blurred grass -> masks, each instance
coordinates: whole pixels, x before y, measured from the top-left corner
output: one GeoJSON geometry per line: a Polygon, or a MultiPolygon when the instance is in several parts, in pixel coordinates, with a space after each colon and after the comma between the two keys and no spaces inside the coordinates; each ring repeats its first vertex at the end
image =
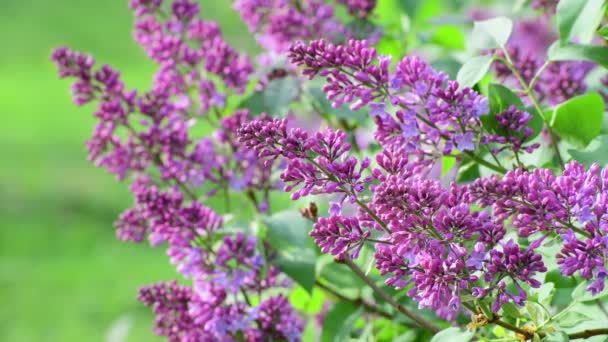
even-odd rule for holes
{"type": "MultiPolygon", "coordinates": [[[[105,341],[109,333],[118,336],[126,331],[125,341],[155,341],[151,329],[153,316],[135,300],[139,285],[173,278],[175,274],[162,249],[152,249],[145,245],[126,244],[115,240],[112,224],[117,215],[132,202],[125,185],[118,183],[101,169],[96,169],[86,161],[83,143],[92,129],[91,107],[77,108],[70,103],[68,82],[58,81],[48,57],[53,46],[64,45],[94,54],[98,62],[107,63],[121,70],[128,87],[146,88],[155,68],[131,40],[131,16],[126,0],[99,1],[95,0],[2,0],[0,4],[0,39],[5,43],[0,58],[0,112],[3,118],[0,128],[0,298],[0,341],[105,341]]],[[[203,17],[218,19],[228,40],[241,49],[253,49],[252,40],[226,0],[202,3],[203,17]]]]}

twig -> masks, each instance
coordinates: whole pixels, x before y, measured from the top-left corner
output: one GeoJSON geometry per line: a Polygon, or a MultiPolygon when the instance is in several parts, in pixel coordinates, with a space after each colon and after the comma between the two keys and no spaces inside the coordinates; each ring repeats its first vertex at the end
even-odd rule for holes
{"type": "Polygon", "coordinates": [[[401,304],[395,300],[388,294],[367,277],[363,271],[347,256],[344,259],[344,263],[362,280],[376,292],[381,298],[387,302],[392,306],[399,312],[416,322],[419,326],[432,332],[436,333],[442,330],[430,322],[412,312],[406,308],[401,304]]]}
{"type": "MultiPolygon", "coordinates": [[[[390,320],[393,320],[395,317],[389,313],[381,309],[380,307],[361,298],[354,298],[356,299],[349,298],[341,294],[330,287],[324,284],[318,280],[316,280],[315,285],[320,288],[342,301],[350,302],[357,306],[361,306],[369,313],[375,314],[390,320]]],[[[418,326],[412,323],[408,322],[399,322],[403,325],[412,328],[418,328],[418,326]]]]}
{"type": "Polygon", "coordinates": [[[590,329],[582,331],[577,333],[570,334],[567,336],[571,339],[585,339],[593,336],[602,335],[608,335],[608,328],[602,328],[598,329],[590,329]]]}
{"type": "Polygon", "coordinates": [[[511,71],[514,76],[519,82],[538,113],[542,119],[549,133],[551,140],[551,144],[553,148],[557,158],[563,170],[564,167],[564,162],[558,147],[557,142],[557,137],[551,128],[550,124],[548,120],[544,114],[530,86],[524,79],[521,75],[513,65],[509,55],[505,48],[502,52],[505,54],[505,58],[495,57],[494,56],[495,60],[503,64],[511,71]]]}

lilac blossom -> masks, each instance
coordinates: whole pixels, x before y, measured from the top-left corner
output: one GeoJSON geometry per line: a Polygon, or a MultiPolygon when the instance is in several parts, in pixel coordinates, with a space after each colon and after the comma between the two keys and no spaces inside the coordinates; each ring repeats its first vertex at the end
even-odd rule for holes
{"type": "Polygon", "coordinates": [[[515,106],[510,106],[502,112],[495,115],[495,119],[503,134],[490,134],[482,136],[481,143],[496,143],[500,147],[492,148],[491,152],[496,155],[505,150],[510,150],[517,154],[522,150],[527,153],[531,153],[540,146],[537,142],[529,145],[524,145],[534,131],[528,125],[533,116],[526,112],[519,111],[515,106]]]}
{"type": "MultiPolygon", "coordinates": [[[[551,62],[544,70],[540,70],[541,66],[547,60],[546,52],[550,45],[558,38],[558,34],[552,27],[548,18],[518,20],[514,26],[513,32],[506,46],[509,61],[525,82],[529,85],[536,75],[538,79],[534,86],[533,92],[541,101],[545,101],[550,105],[556,105],[574,96],[582,94],[586,91],[585,77],[595,67],[594,63],[578,61],[551,62]]],[[[513,77],[511,70],[501,63],[496,62],[494,66],[497,76],[516,87],[520,87],[519,81],[513,77]]],[[[557,2],[549,1],[536,1],[531,5],[536,8],[544,7],[548,11],[554,10],[557,2]]],[[[495,51],[496,55],[505,58],[503,51],[495,51]]]]}
{"type": "Polygon", "coordinates": [[[350,148],[350,144],[346,142],[346,134],[341,131],[326,130],[318,133],[311,137],[299,128],[288,129],[285,119],[254,120],[241,127],[238,134],[241,142],[258,153],[259,158],[268,158],[269,161],[281,156],[288,157],[290,161],[280,176],[285,185],[284,190],[289,191],[298,188],[292,195],[292,200],[313,194],[342,194],[353,202],[356,200],[355,194],[364,190],[368,177],[362,178],[362,174],[370,166],[370,161],[365,159],[359,163],[356,158],[346,155],[350,148]],[[309,152],[315,153],[316,157],[308,157],[309,152]]]}
{"type": "Polygon", "coordinates": [[[332,216],[328,218],[320,218],[315,224],[310,234],[315,242],[321,249],[325,253],[330,253],[335,256],[340,257],[344,255],[350,251],[350,258],[356,258],[366,238],[370,236],[370,231],[363,231],[360,226],[356,218],[352,218],[340,216],[332,216]]]}
{"type": "Polygon", "coordinates": [[[299,341],[303,326],[301,319],[297,317],[285,298],[281,296],[270,297],[254,307],[250,307],[244,302],[230,300],[224,290],[218,287],[209,286],[199,289],[198,293],[194,292],[188,287],[179,285],[174,281],[169,283],[161,283],[142,288],[139,295],[139,299],[144,305],[152,307],[156,316],[155,331],[158,335],[167,337],[168,341],[208,341],[212,340],[233,341],[238,340],[237,336],[244,336],[246,341],[258,341],[269,337],[291,341],[299,341]]]}
{"type": "MultiPolygon", "coordinates": [[[[292,43],[296,41],[308,41],[321,38],[336,41],[345,37],[354,37],[354,35],[335,13],[335,7],[321,0],[303,0],[296,3],[282,0],[235,0],[233,7],[239,14],[251,33],[255,33],[258,44],[268,51],[278,53],[287,51],[292,43]]],[[[342,0],[337,3],[344,5],[350,15],[364,20],[376,6],[376,0],[342,0]]],[[[370,38],[375,39],[373,31],[370,38]]]]}
{"type": "Polygon", "coordinates": [[[488,113],[488,100],[469,88],[460,89],[457,82],[448,80],[446,75],[433,69],[417,57],[407,56],[397,63],[394,73],[389,73],[390,58],[382,56],[378,57],[374,48],[369,48],[365,41],[349,41],[345,46],[338,46],[319,40],[308,44],[300,43],[294,44],[290,51],[290,62],[304,67],[302,73],[310,78],[317,76],[325,77],[327,84],[322,88],[327,97],[337,107],[344,103],[351,103],[351,109],[357,109],[368,105],[377,127],[374,136],[385,148],[391,145],[404,146],[419,158],[427,157],[433,159],[441,155],[450,155],[457,149],[461,152],[472,152],[481,130],[480,116],[488,113]],[[387,101],[393,106],[388,108],[387,101]]]}
{"type": "Polygon", "coordinates": [[[372,11],[376,5],[376,0],[338,0],[337,2],[344,5],[347,9],[348,13],[359,18],[363,19],[369,16],[372,11]]]}

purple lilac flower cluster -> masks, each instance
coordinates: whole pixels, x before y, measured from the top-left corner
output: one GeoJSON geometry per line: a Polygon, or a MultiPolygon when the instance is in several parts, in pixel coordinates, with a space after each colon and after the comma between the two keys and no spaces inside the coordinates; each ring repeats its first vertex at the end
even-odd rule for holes
{"type": "MultiPolygon", "coordinates": [[[[289,1],[283,0],[235,0],[234,9],[240,13],[242,19],[248,27],[249,31],[255,34],[259,45],[268,51],[279,53],[287,51],[292,43],[297,40],[303,40],[308,41],[313,39],[324,38],[332,40],[341,39],[341,37],[352,37],[352,33],[340,20],[335,14],[335,7],[322,0],[289,1]]],[[[376,5],[376,0],[341,0],[337,2],[344,5],[350,15],[363,19],[367,18],[376,5]]]]}
{"type": "Polygon", "coordinates": [[[311,78],[318,75],[326,78],[327,83],[322,89],[336,108],[344,103],[351,103],[350,108],[354,110],[367,106],[376,124],[375,138],[385,148],[404,148],[420,159],[435,159],[442,155],[451,155],[456,148],[461,152],[473,151],[475,141],[480,138],[481,130],[480,116],[488,113],[488,100],[469,88],[461,88],[456,81],[448,80],[446,75],[433,69],[417,57],[406,57],[397,64],[393,73],[389,72],[391,58],[384,56],[377,56],[376,50],[367,46],[365,41],[349,41],[345,46],[337,46],[320,39],[307,44],[301,43],[294,44],[290,51],[290,59],[292,63],[304,66],[303,74],[311,78]]]}
{"type": "Polygon", "coordinates": [[[416,57],[407,57],[397,64],[395,72],[389,74],[387,58],[377,56],[364,42],[351,41],[345,46],[336,46],[319,40],[308,44],[296,43],[291,50],[291,61],[304,67],[303,73],[309,77],[322,76],[328,81],[325,90],[329,99],[339,105],[343,102],[354,102],[354,109],[368,104],[377,124],[376,137],[382,148],[376,155],[374,166],[367,158],[358,163],[351,153],[344,132],[329,130],[310,135],[297,128],[288,129],[286,120],[253,120],[239,130],[240,141],[268,160],[287,159],[287,166],[280,176],[293,199],[309,195],[338,193],[358,207],[354,214],[343,214],[339,206],[331,205],[328,218],[318,218],[310,234],[323,252],[332,254],[339,259],[356,258],[365,244],[374,244],[376,266],[381,274],[387,276],[385,284],[398,288],[408,288],[408,296],[418,302],[420,307],[432,309],[442,318],[455,319],[465,305],[475,305],[469,297],[487,304],[496,313],[505,302],[523,305],[530,289],[540,287],[539,277],[548,270],[538,249],[546,239],[562,236],[565,242],[556,257],[564,275],[571,275],[583,266],[582,277],[592,281],[589,290],[596,293],[602,289],[606,275],[603,256],[608,245],[602,238],[606,233],[602,218],[606,211],[603,201],[604,170],[599,177],[597,165],[586,171],[583,166],[575,163],[568,164],[562,176],[554,176],[550,170],[540,169],[529,172],[517,168],[501,177],[482,178],[470,185],[445,185],[431,177],[434,162],[429,148],[443,141],[441,154],[451,154],[453,146],[463,151],[475,152],[478,144],[491,143],[498,146],[492,153],[504,150],[531,152],[537,145],[523,145],[532,132],[527,126],[531,118],[529,114],[510,107],[497,115],[498,126],[509,133],[484,135],[479,132],[479,116],[487,113],[487,99],[436,72],[416,57]],[[519,238],[531,238],[533,234],[541,235],[525,244],[515,243],[507,232],[509,226],[516,227],[519,238]],[[397,107],[393,119],[385,102],[397,107]]]}
{"type": "MultiPolygon", "coordinates": [[[[548,17],[544,18],[524,19],[515,23],[512,35],[507,43],[506,50],[510,61],[525,82],[529,85],[539,71],[538,79],[533,88],[535,95],[540,101],[544,101],[550,105],[555,105],[575,96],[582,94],[587,90],[585,78],[594,67],[594,63],[578,61],[556,62],[550,63],[543,71],[539,70],[547,58],[546,52],[549,47],[558,37],[550,22],[548,17]]],[[[510,69],[501,63],[497,62],[493,66],[497,76],[517,88],[521,86],[510,69]]],[[[499,50],[495,52],[498,57],[505,58],[504,52],[499,50]]]]}
{"type": "Polygon", "coordinates": [[[355,157],[346,155],[350,148],[350,144],[346,142],[346,134],[341,131],[336,131],[329,129],[309,137],[306,132],[298,128],[292,129],[287,129],[287,119],[275,119],[271,120],[253,120],[242,126],[238,133],[241,143],[258,153],[259,158],[265,158],[269,161],[281,156],[291,159],[280,177],[285,184],[284,191],[291,191],[297,188],[291,196],[293,200],[312,194],[341,194],[343,202],[347,197],[352,202],[356,201],[356,194],[364,190],[364,184],[369,180],[362,177],[362,172],[369,167],[370,162],[366,159],[359,163],[355,157]]]}
{"type": "Polygon", "coordinates": [[[303,328],[302,323],[294,314],[285,297],[281,295],[272,296],[265,299],[255,307],[251,307],[243,302],[231,302],[227,292],[220,287],[208,287],[200,290],[204,295],[198,295],[190,287],[178,285],[175,281],[153,285],[140,289],[139,300],[147,306],[152,307],[156,315],[155,331],[158,335],[167,337],[170,342],[195,341],[266,341],[270,339],[275,340],[298,341],[303,328]]]}
{"type": "Polygon", "coordinates": [[[350,149],[346,143],[332,144],[332,137],[339,136],[339,132],[326,132],[311,136],[303,135],[299,129],[286,130],[284,119],[262,122],[252,121],[239,131],[242,141],[267,158],[285,157],[289,164],[280,177],[285,181],[287,192],[300,185],[293,198],[311,194],[340,193],[358,205],[356,216],[345,216],[339,210],[332,212],[328,218],[319,218],[310,234],[322,250],[339,258],[355,258],[374,230],[383,232],[381,239],[375,246],[376,265],[381,274],[388,275],[386,283],[397,288],[410,287],[408,295],[418,301],[420,306],[434,310],[443,318],[454,319],[461,309],[460,297],[475,290],[480,298],[492,293],[498,296],[496,307],[508,300],[521,304],[526,297],[526,292],[512,293],[506,290],[506,283],[536,287],[540,284],[532,276],[546,270],[538,254],[534,252],[534,247],[515,251],[512,242],[504,242],[505,229],[501,221],[486,211],[474,211],[470,209],[473,198],[468,188],[453,184],[448,190],[438,181],[424,178],[429,171],[423,164],[402,159],[403,152],[386,150],[376,156],[379,167],[372,170],[367,178],[361,174],[368,170],[369,161],[363,161],[361,169],[355,174],[342,172],[344,164],[352,160],[349,170],[355,170],[356,158],[347,155],[350,149]],[[364,200],[362,193],[367,187],[372,191],[372,199],[364,200]],[[482,279],[487,286],[481,286],[482,279]],[[331,151],[342,151],[336,154],[331,151]]]}
{"type": "MultiPolygon", "coordinates": [[[[91,56],[64,48],[55,49],[51,58],[57,66],[60,78],[73,78],[72,93],[76,105],[98,102],[94,115],[98,123],[87,145],[90,160],[122,180],[134,176],[130,189],[134,196],[134,205],[122,213],[115,224],[118,238],[125,241],[140,242],[147,238],[151,245],[167,244],[167,254],[179,272],[193,282],[192,288],[169,283],[143,289],[140,298],[147,306],[153,306],[157,317],[156,332],[174,341],[238,340],[243,335],[247,341],[261,341],[267,338],[294,341],[298,340],[304,326],[287,301],[277,290],[287,285],[277,267],[270,264],[274,254],[267,245],[240,233],[231,235],[222,231],[222,217],[202,203],[203,197],[195,189],[204,189],[207,197],[216,194],[218,190],[243,192],[260,213],[268,210],[268,193],[279,185],[271,177],[274,167],[238,142],[236,129],[252,118],[245,109],[230,113],[225,108],[226,96],[243,92],[253,70],[246,55],[240,54],[223,40],[217,24],[197,18],[199,8],[197,3],[186,0],[176,0],[168,3],[157,0],[132,0],[129,4],[135,15],[134,37],[149,57],[159,65],[150,90],[141,94],[125,88],[119,73],[106,65],[96,68],[91,56]],[[216,128],[210,137],[197,137],[191,131],[192,126],[205,122],[216,128]],[[250,303],[250,296],[256,296],[258,304],[250,303]],[[263,297],[270,288],[273,294],[263,297]]],[[[269,120],[264,115],[259,120],[269,120]]]]}
{"type": "Polygon", "coordinates": [[[363,19],[368,17],[375,7],[376,5],[376,0],[337,0],[338,3],[343,4],[346,8],[349,14],[356,16],[363,19]]]}
{"type": "Polygon", "coordinates": [[[534,0],[530,3],[530,7],[534,9],[542,9],[545,14],[550,16],[550,15],[554,14],[559,0],[534,0]]]}
{"type": "Polygon", "coordinates": [[[260,294],[267,290],[280,288],[289,285],[282,278],[277,267],[271,264],[273,253],[265,244],[260,252],[255,238],[246,236],[239,232],[232,236],[226,235],[216,244],[223,219],[213,211],[194,200],[187,203],[176,188],[162,190],[147,177],[138,177],[129,189],[135,194],[136,205],[124,213],[117,223],[119,238],[141,241],[146,233],[152,244],[168,243],[167,254],[180,273],[193,281],[193,288],[178,287],[173,283],[143,288],[139,298],[147,306],[153,305],[156,316],[156,332],[172,341],[198,341],[211,339],[234,340],[238,334],[244,334],[248,341],[262,341],[264,336],[273,336],[294,341],[298,340],[302,329],[302,323],[283,297],[270,297],[256,306],[251,305],[247,293],[260,294]],[[284,301],[279,307],[273,307],[276,301],[284,301]]]}
{"type": "Polygon", "coordinates": [[[483,136],[480,140],[480,144],[493,143],[498,147],[492,148],[491,153],[497,155],[504,150],[509,149],[516,154],[521,150],[528,153],[532,153],[535,149],[540,147],[540,144],[536,143],[523,146],[524,144],[532,134],[533,130],[528,125],[532,117],[529,113],[520,111],[515,106],[511,106],[500,113],[496,114],[495,118],[499,127],[502,131],[503,135],[493,134],[488,134],[483,136]]]}
{"type": "Polygon", "coordinates": [[[608,230],[608,169],[600,169],[595,163],[587,171],[582,164],[572,162],[567,164],[562,174],[557,176],[547,169],[537,169],[530,172],[519,170],[510,171],[501,178],[493,176],[487,179],[479,179],[471,186],[470,191],[477,204],[483,207],[491,207],[494,216],[502,221],[510,219],[511,225],[518,229],[518,235],[524,237],[537,233],[547,236],[560,236],[564,243],[557,257],[558,264],[563,275],[569,276],[577,273],[584,279],[591,280],[588,290],[595,294],[603,290],[605,285],[605,279],[608,275],[604,258],[608,250],[608,242],[605,237],[608,230]]]}

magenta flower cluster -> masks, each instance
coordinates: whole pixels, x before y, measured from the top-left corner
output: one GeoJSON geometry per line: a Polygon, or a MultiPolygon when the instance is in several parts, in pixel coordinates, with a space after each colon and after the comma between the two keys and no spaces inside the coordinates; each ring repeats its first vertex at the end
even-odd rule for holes
{"type": "Polygon", "coordinates": [[[310,234],[323,252],[332,254],[339,259],[356,258],[364,244],[372,245],[378,271],[387,277],[386,284],[398,288],[407,288],[408,296],[418,302],[420,308],[429,308],[443,318],[454,320],[466,305],[474,305],[470,298],[486,302],[493,312],[498,312],[504,303],[524,304],[531,288],[538,288],[547,269],[538,248],[546,241],[562,238],[564,242],[560,251],[555,257],[564,276],[579,273],[591,282],[588,289],[595,294],[603,289],[606,276],[604,255],[607,247],[605,237],[604,170],[599,176],[597,165],[586,171],[581,164],[569,163],[561,176],[554,176],[550,170],[539,169],[529,172],[518,168],[500,177],[481,178],[470,185],[446,184],[433,177],[437,156],[452,155],[457,150],[456,158],[465,158],[479,152],[478,145],[491,143],[493,155],[502,151],[531,152],[539,145],[524,145],[531,132],[529,114],[510,107],[496,115],[497,125],[507,133],[503,135],[482,133],[479,117],[488,111],[488,99],[467,88],[461,88],[443,74],[435,71],[416,57],[406,57],[397,64],[393,73],[389,72],[389,59],[376,56],[376,51],[360,41],[351,41],[341,47],[322,41],[314,41],[308,44],[298,43],[291,48],[290,60],[303,67],[303,75],[326,77],[326,95],[336,106],[348,101],[355,108],[368,106],[376,124],[375,136],[382,147],[373,164],[368,158],[357,161],[343,131],[329,129],[312,135],[297,128],[288,129],[286,120],[255,120],[244,125],[239,131],[240,141],[268,160],[283,158],[288,162],[280,177],[294,200],[306,195],[337,194],[357,208],[354,213],[344,214],[338,206],[330,205],[329,218],[319,217],[310,234]],[[506,230],[515,226],[519,238],[530,239],[527,244],[516,243],[506,230]]]}
{"type": "Polygon", "coordinates": [[[98,123],[87,145],[90,160],[122,180],[132,178],[130,189],[134,197],[134,205],[122,213],[115,224],[117,237],[125,241],[140,242],[146,239],[154,246],[165,244],[167,254],[179,273],[192,280],[192,286],[179,286],[176,282],[156,285],[142,289],[139,300],[152,307],[156,316],[156,332],[172,341],[240,340],[259,341],[268,339],[298,341],[304,326],[299,316],[280,292],[289,284],[273,263],[275,252],[265,243],[240,232],[232,234],[224,231],[222,216],[202,204],[204,200],[219,193],[224,197],[231,192],[244,192],[259,213],[269,210],[268,195],[281,183],[272,178],[274,167],[238,141],[235,131],[252,118],[247,110],[226,111],[227,97],[241,93],[251,80],[253,69],[246,55],[239,53],[224,41],[216,23],[200,19],[198,2],[177,0],[167,3],[157,0],[133,0],[128,3],[135,15],[134,38],[142,47],[147,56],[159,65],[149,91],[142,93],[126,89],[119,73],[106,65],[97,68],[91,56],[64,48],[55,49],[51,58],[57,66],[59,77],[75,79],[71,90],[77,106],[96,101],[95,117],[98,123]],[[205,123],[215,128],[210,136],[196,135],[191,128],[205,123]]]}
{"type": "MultiPolygon", "coordinates": [[[[129,184],[134,203],[114,223],[119,240],[165,246],[167,256],[188,285],[173,280],[141,288],[138,299],[155,312],[155,333],[172,341],[300,341],[305,326],[301,316],[285,295],[291,284],[281,269],[304,288],[308,285],[289,271],[298,261],[271,247],[271,223],[254,234],[241,226],[241,210],[231,210],[230,198],[242,196],[253,205],[255,215],[271,213],[270,192],[280,189],[291,194],[292,201],[319,195],[330,203],[324,216],[313,202],[300,213],[312,222],[308,233],[321,252],[350,268],[378,297],[350,298],[334,288],[316,267],[311,267],[314,284],[340,300],[359,304],[365,321],[375,315],[397,321],[382,305],[389,305],[424,330],[439,331],[435,324],[409,311],[400,299],[391,297],[377,285],[380,279],[441,319],[454,322],[470,311],[474,328],[497,322],[524,337],[545,336],[549,330],[528,331],[499,320],[506,303],[524,307],[553,264],[564,277],[576,276],[584,280],[588,291],[595,296],[606,289],[608,241],[608,170],[575,162],[562,163],[563,169],[533,168],[522,159],[542,145],[532,141],[536,117],[525,111],[522,102],[543,115],[542,105],[553,106],[586,91],[585,79],[594,65],[587,62],[545,63],[545,51],[557,36],[545,19],[518,22],[505,49],[493,50],[495,76],[529,96],[513,105],[497,106],[474,88],[465,87],[412,54],[393,63],[392,57],[382,55],[372,46],[379,36],[373,23],[376,0],[300,0],[235,0],[232,5],[264,51],[258,58],[259,69],[224,40],[217,23],[199,18],[199,3],[192,0],[129,0],[134,16],[133,38],[158,68],[148,92],[126,89],[119,72],[106,65],[98,66],[91,56],[65,48],[55,49],[51,57],[61,78],[71,78],[73,101],[79,106],[94,102],[96,126],[87,144],[88,160],[129,184]],[[334,109],[366,110],[373,124],[370,146],[360,143],[358,126],[348,117],[331,118],[328,104],[315,96],[305,79],[323,78],[322,93],[334,109]],[[276,113],[252,115],[259,100],[270,107],[271,81],[288,77],[299,84],[293,90],[281,83],[279,91],[293,92],[289,114],[285,118],[276,113]],[[294,116],[304,113],[326,120],[317,131],[294,126],[294,116]],[[372,277],[356,267],[365,255],[372,277]],[[336,13],[336,6],[344,6],[343,14],[336,13]],[[253,87],[254,95],[243,99],[253,87]]],[[[551,13],[558,1],[534,1],[530,6],[551,13]]],[[[547,125],[553,147],[559,152],[557,136],[547,125]]]]}
{"type": "Polygon", "coordinates": [[[270,338],[274,340],[297,341],[303,328],[302,323],[294,314],[286,298],[281,295],[269,297],[253,308],[243,303],[228,303],[228,293],[220,287],[211,287],[198,290],[204,292],[203,296],[195,294],[190,287],[179,285],[175,282],[157,284],[142,288],[139,294],[139,301],[152,308],[156,316],[155,331],[158,335],[167,337],[168,341],[174,342],[189,341],[264,341],[270,338]],[[238,333],[239,338],[232,338],[238,333]]]}
{"type": "Polygon", "coordinates": [[[493,177],[476,181],[471,187],[471,193],[477,204],[483,207],[491,207],[493,214],[501,220],[510,219],[511,224],[518,229],[518,236],[528,237],[536,233],[563,240],[563,245],[557,257],[557,262],[563,275],[569,276],[577,273],[584,279],[593,280],[587,289],[595,294],[601,292],[604,288],[607,274],[604,256],[608,251],[608,241],[605,237],[607,232],[608,198],[608,169],[601,169],[595,164],[586,171],[582,164],[573,162],[566,165],[562,175],[557,176],[547,169],[537,169],[530,172],[519,170],[510,171],[501,178],[493,177]]]}

